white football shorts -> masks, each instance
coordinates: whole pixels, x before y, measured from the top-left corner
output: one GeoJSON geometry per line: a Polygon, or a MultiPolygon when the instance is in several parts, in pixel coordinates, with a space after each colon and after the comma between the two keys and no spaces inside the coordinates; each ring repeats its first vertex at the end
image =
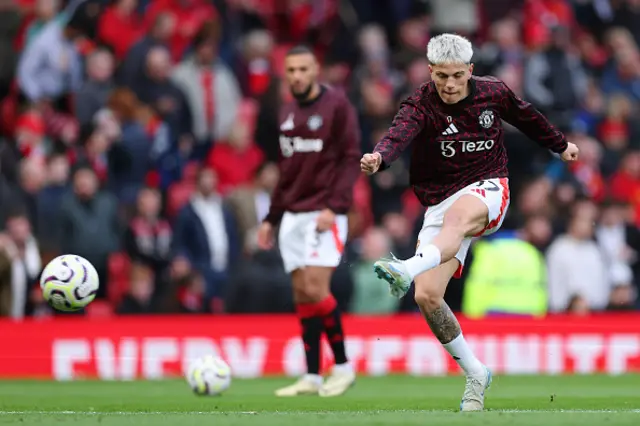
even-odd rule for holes
{"type": "Polygon", "coordinates": [[[348,229],[348,220],[346,215],[336,215],[336,219],[332,229],[324,232],[317,232],[316,223],[319,211],[297,213],[285,212],[280,225],[278,240],[279,246],[285,269],[289,273],[296,269],[308,266],[337,267],[340,263],[347,237],[348,229]]]}
{"type": "MultiPolygon", "coordinates": [[[[463,195],[470,195],[475,196],[484,202],[488,209],[488,226],[475,237],[492,234],[500,228],[506,215],[510,201],[508,178],[495,178],[473,183],[462,189],[440,203],[427,208],[424,217],[423,225],[419,233],[416,249],[416,253],[420,253],[422,247],[429,244],[441,230],[446,211],[463,195]]],[[[454,277],[459,278],[462,272],[466,256],[470,247],[473,236],[464,239],[459,250],[455,256],[460,262],[460,266],[454,277]]]]}

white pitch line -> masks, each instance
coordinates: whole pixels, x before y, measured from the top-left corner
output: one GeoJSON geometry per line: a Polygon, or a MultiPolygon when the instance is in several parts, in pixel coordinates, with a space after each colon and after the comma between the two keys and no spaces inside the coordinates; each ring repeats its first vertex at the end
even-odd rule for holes
{"type": "MultiPolygon", "coordinates": [[[[333,415],[364,414],[419,414],[442,413],[457,413],[457,411],[449,410],[382,410],[360,411],[264,411],[262,412],[252,411],[160,411],[146,412],[142,411],[116,411],[112,412],[100,411],[50,411],[25,410],[21,411],[0,411],[0,416],[5,415],[78,415],[101,416],[144,416],[149,415],[153,416],[160,415],[256,415],[260,414],[269,415],[333,415]]],[[[629,413],[640,414],[640,409],[619,409],[586,410],[574,409],[560,409],[540,410],[542,409],[522,410],[515,409],[493,410],[490,409],[484,412],[491,413],[508,413],[512,414],[547,413],[567,413],[590,414],[604,414],[629,413]]]]}

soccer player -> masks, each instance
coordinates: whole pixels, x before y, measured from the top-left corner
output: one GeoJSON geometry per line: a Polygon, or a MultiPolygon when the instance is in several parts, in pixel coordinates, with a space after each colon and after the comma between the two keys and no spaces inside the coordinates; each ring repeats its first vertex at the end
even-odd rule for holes
{"type": "Polygon", "coordinates": [[[424,84],[411,96],[403,102],[388,132],[376,146],[373,153],[365,154],[361,160],[361,169],[369,174],[385,169],[411,144],[410,181],[415,193],[426,209],[423,226],[419,234],[415,256],[407,260],[383,259],[373,265],[378,276],[389,283],[392,295],[403,297],[414,280],[415,284],[415,299],[431,330],[466,374],[466,386],[460,406],[461,411],[478,411],[484,409],[484,394],[491,382],[491,373],[476,357],[464,339],[458,321],[443,299],[450,277],[460,274],[472,238],[493,233],[502,225],[509,203],[509,192],[506,149],[504,145],[502,119],[511,124],[542,146],[558,154],[565,161],[576,161],[579,149],[571,142],[530,104],[517,97],[503,82],[495,78],[472,76],[472,46],[468,40],[458,35],[444,34],[430,39],[427,50],[432,81],[424,84]]]}
{"type": "Polygon", "coordinates": [[[272,248],[274,229],[280,223],[278,242],[285,268],[292,276],[294,300],[301,325],[308,373],[292,385],[275,391],[277,396],[293,396],[307,394],[318,394],[324,397],[341,395],[355,382],[355,372],[346,355],[341,316],[329,287],[333,270],[339,264],[347,236],[347,213],[351,205],[353,188],[360,172],[358,167],[360,138],[355,110],[341,92],[318,83],[319,66],[313,53],[307,47],[295,47],[285,56],[285,76],[294,100],[280,108],[280,180],[274,192],[269,213],[258,232],[258,243],[264,249],[272,248]],[[321,336],[324,331],[333,352],[335,365],[329,378],[324,383],[320,371],[321,336]]]}

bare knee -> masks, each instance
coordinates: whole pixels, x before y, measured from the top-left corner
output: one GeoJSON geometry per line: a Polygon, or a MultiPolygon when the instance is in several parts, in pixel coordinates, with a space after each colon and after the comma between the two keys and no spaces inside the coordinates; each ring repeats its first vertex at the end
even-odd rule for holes
{"type": "Polygon", "coordinates": [[[414,298],[417,304],[423,312],[432,312],[440,308],[443,301],[443,296],[436,291],[428,288],[426,289],[420,289],[416,288],[415,294],[414,298]]]}
{"type": "Polygon", "coordinates": [[[321,301],[329,295],[330,291],[330,277],[325,277],[323,273],[315,273],[318,271],[310,270],[307,268],[299,279],[294,281],[294,300],[298,303],[312,303],[321,301]]]}

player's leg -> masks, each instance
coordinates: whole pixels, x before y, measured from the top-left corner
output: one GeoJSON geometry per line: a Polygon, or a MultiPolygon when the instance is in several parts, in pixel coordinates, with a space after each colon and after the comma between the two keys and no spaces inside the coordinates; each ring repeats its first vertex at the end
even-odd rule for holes
{"type": "MultiPolygon", "coordinates": [[[[465,340],[458,321],[444,300],[446,288],[451,278],[461,265],[460,260],[455,257],[440,265],[415,277],[415,300],[434,335],[466,374],[466,385],[459,409],[466,411],[477,411],[484,409],[484,391],[491,385],[491,373],[477,358],[465,340]]],[[[457,257],[465,257],[470,242],[468,239],[462,243],[461,253],[457,253],[457,257]]]]}
{"type": "Polygon", "coordinates": [[[465,238],[481,233],[487,226],[489,222],[489,210],[487,204],[479,198],[473,195],[461,195],[445,213],[442,228],[438,235],[434,238],[432,242],[424,247],[421,252],[404,262],[409,274],[414,277],[449,261],[456,256],[465,238]]]}
{"type": "Polygon", "coordinates": [[[307,241],[305,263],[306,292],[316,303],[315,311],[322,320],[323,330],[326,335],[334,356],[335,364],[330,375],[321,388],[319,394],[324,397],[337,396],[347,391],[355,383],[355,372],[346,355],[344,333],[341,315],[334,297],[331,293],[331,279],[334,269],[340,262],[347,234],[347,219],[345,215],[337,215],[335,223],[331,230],[320,233],[316,231],[314,222],[307,230],[307,241]]]}
{"type": "Polygon", "coordinates": [[[374,268],[379,277],[389,282],[393,294],[400,297],[408,291],[410,284],[416,276],[451,260],[459,250],[465,238],[478,235],[486,234],[489,227],[493,230],[498,229],[503,219],[509,204],[509,192],[507,179],[493,179],[468,186],[454,196],[433,208],[429,207],[428,212],[435,210],[440,216],[430,225],[439,227],[438,233],[411,258],[404,261],[397,259],[382,259],[374,264],[374,268]],[[485,189],[480,185],[487,185],[485,189]]]}
{"type": "Polygon", "coordinates": [[[301,336],[304,346],[307,370],[306,374],[293,384],[277,390],[276,396],[292,396],[314,394],[318,393],[324,379],[320,376],[321,340],[323,327],[321,319],[316,315],[313,306],[313,298],[309,297],[306,291],[306,286],[304,264],[304,251],[305,239],[304,230],[306,224],[303,215],[286,213],[282,220],[279,233],[279,246],[286,272],[291,272],[294,302],[301,327],[301,336]]]}
{"type": "Polygon", "coordinates": [[[344,333],[342,323],[341,313],[337,306],[337,302],[329,289],[334,267],[312,266],[305,267],[306,289],[307,294],[313,296],[313,306],[317,316],[320,320],[322,329],[325,333],[333,354],[335,363],[330,376],[321,388],[319,394],[324,397],[341,395],[352,386],[355,380],[355,371],[349,362],[346,354],[344,333]]]}

